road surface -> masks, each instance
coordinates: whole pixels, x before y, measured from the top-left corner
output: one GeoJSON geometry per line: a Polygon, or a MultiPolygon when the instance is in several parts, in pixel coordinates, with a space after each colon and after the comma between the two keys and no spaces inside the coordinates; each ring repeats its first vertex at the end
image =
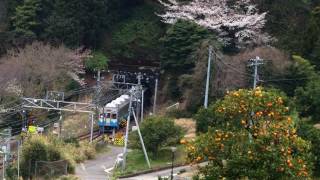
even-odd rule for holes
{"type": "Polygon", "coordinates": [[[107,153],[99,155],[94,160],[90,160],[80,164],[76,167],[76,176],[77,176],[82,180],[107,180],[107,176],[105,171],[104,170],[112,167],[114,164],[118,154],[122,153],[123,149],[124,148],[118,147],[110,146],[110,150],[107,153]]]}
{"type": "MultiPolygon", "coordinates": [[[[127,178],[122,178],[119,180],[158,180],[159,175],[160,176],[162,177],[166,176],[170,177],[171,173],[171,169],[168,169],[164,170],[151,173],[141,175],[133,177],[127,178]]],[[[174,176],[174,180],[190,180],[193,178],[189,177],[182,177],[177,174],[182,170],[187,171],[187,172],[194,171],[195,167],[187,166],[184,166],[180,167],[174,168],[173,174],[174,176]]]]}

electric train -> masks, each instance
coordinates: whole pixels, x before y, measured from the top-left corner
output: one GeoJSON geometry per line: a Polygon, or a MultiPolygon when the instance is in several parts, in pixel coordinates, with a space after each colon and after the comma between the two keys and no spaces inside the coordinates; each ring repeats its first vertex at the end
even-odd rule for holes
{"type": "Polygon", "coordinates": [[[115,129],[119,129],[119,124],[123,118],[125,120],[128,114],[128,110],[130,101],[130,96],[125,94],[124,94],[104,106],[101,111],[100,114],[98,122],[100,132],[106,132],[115,129]]]}

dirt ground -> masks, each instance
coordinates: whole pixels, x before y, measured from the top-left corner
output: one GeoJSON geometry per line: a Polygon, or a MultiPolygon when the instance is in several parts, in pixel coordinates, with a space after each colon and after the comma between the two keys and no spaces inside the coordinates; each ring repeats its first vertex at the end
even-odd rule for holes
{"type": "Polygon", "coordinates": [[[193,139],[196,137],[196,123],[193,119],[185,118],[180,118],[182,119],[177,119],[175,120],[175,124],[182,127],[186,132],[185,138],[188,140],[193,139]]]}

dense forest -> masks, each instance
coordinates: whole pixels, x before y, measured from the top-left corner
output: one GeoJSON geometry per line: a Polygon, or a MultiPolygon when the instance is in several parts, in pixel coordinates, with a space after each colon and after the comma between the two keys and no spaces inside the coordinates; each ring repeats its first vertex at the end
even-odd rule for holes
{"type": "MultiPolygon", "coordinates": [[[[290,104],[298,113],[299,117],[316,122],[320,122],[320,0],[206,0],[1,0],[0,8],[0,103],[5,104],[21,96],[43,96],[48,89],[68,91],[85,85],[82,78],[98,69],[107,69],[109,62],[137,63],[146,62],[161,64],[160,104],[170,105],[179,101],[183,108],[175,114],[180,117],[188,117],[197,112],[203,103],[209,45],[213,46],[214,52],[210,90],[210,102],[215,102],[229,91],[241,88],[252,88],[252,77],[253,69],[247,66],[249,60],[258,56],[264,60],[264,64],[259,67],[259,78],[258,85],[268,89],[277,89],[290,99],[290,104]]],[[[307,138],[312,138],[313,134],[302,134],[307,138]]],[[[318,160],[315,164],[316,168],[320,167],[318,160]]],[[[207,126],[211,122],[206,122],[203,126],[207,126]]],[[[314,150],[318,156],[320,151],[314,150]]]]}

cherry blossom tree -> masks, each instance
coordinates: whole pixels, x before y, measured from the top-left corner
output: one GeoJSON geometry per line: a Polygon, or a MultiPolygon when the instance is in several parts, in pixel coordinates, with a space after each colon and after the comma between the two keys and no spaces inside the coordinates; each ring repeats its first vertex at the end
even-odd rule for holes
{"type": "Polygon", "coordinates": [[[251,0],[237,0],[233,1],[227,0],[194,0],[187,2],[179,2],[176,0],[158,0],[165,8],[165,14],[157,14],[161,17],[163,22],[173,24],[179,19],[192,21],[201,26],[203,26],[214,31],[218,34],[220,41],[225,45],[230,45],[233,41],[238,49],[250,44],[264,44],[269,42],[271,38],[265,33],[262,30],[266,22],[266,12],[262,13],[259,13],[256,5],[251,2],[251,0]]]}
{"type": "Polygon", "coordinates": [[[85,73],[84,68],[84,60],[89,57],[91,52],[82,48],[74,50],[69,49],[62,45],[56,47],[39,42],[35,42],[18,49],[8,51],[7,55],[2,57],[0,60],[0,96],[5,94],[5,92],[11,93],[18,95],[39,96],[43,94],[45,90],[52,89],[56,89],[63,90],[70,81],[72,79],[77,82],[83,87],[85,84],[84,80],[80,78],[80,75],[85,73]]]}

